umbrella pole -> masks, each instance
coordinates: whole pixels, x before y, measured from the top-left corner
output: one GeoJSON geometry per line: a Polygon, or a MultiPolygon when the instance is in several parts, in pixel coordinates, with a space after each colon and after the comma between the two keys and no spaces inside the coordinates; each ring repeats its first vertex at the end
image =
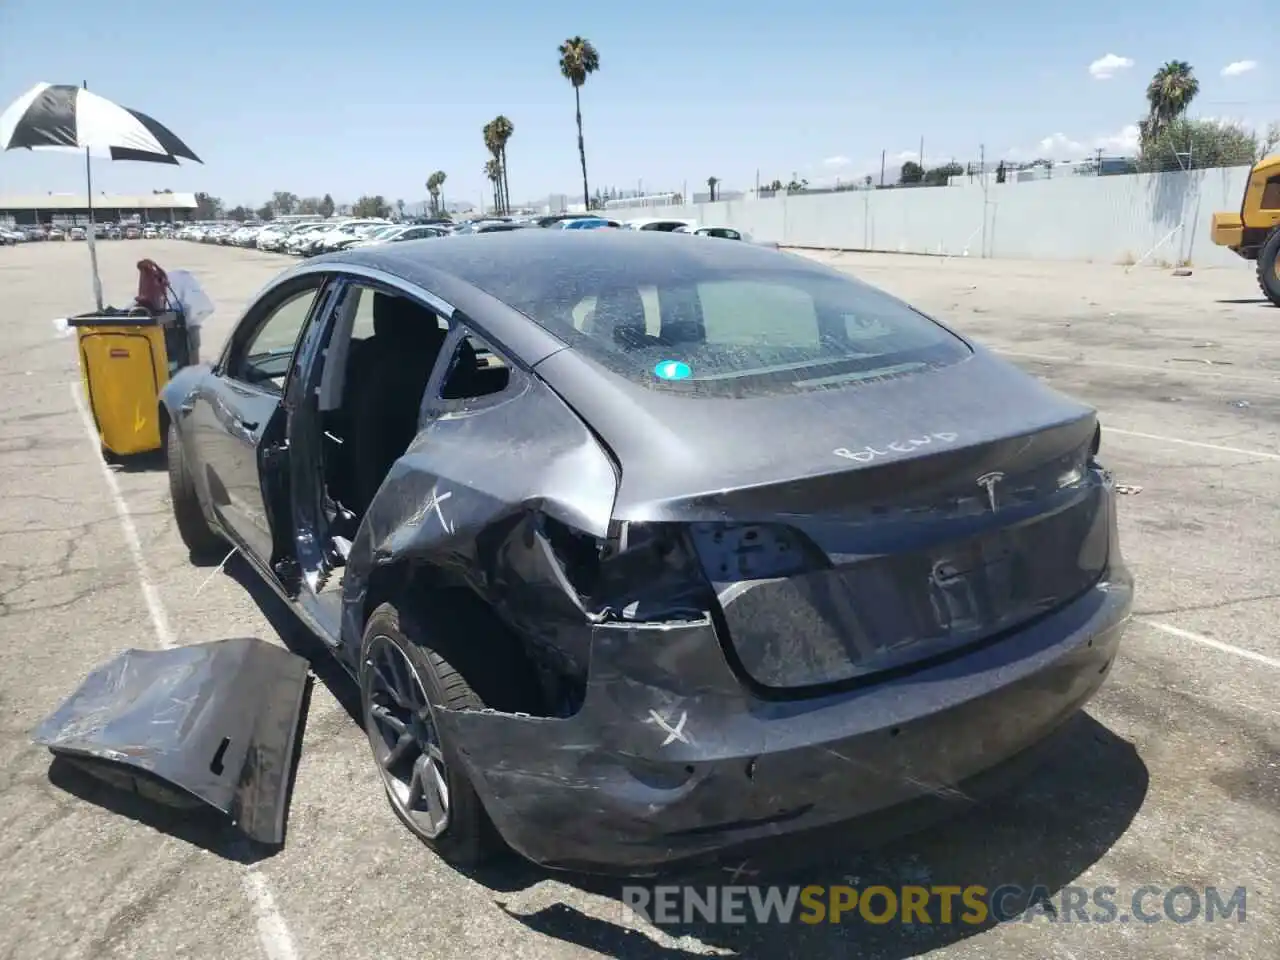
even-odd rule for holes
{"type": "MultiPolygon", "coordinates": [[[[97,311],[101,313],[104,309],[103,297],[98,265],[95,237],[95,226],[93,209],[92,190],[91,155],[88,147],[85,151],[86,161],[86,193],[89,222],[86,234],[91,263],[93,289],[97,311]]],[[[87,90],[87,80],[83,85],[87,90]]]]}

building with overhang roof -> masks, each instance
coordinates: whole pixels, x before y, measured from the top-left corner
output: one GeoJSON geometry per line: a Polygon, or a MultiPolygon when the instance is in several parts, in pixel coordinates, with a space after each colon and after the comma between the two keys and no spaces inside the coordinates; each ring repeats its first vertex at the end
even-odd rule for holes
{"type": "MultiPolygon", "coordinates": [[[[189,220],[198,206],[194,193],[156,192],[148,194],[130,195],[100,193],[93,196],[93,220],[102,223],[138,220],[145,222],[189,220]]],[[[23,225],[46,224],[67,225],[88,224],[89,211],[86,194],[48,193],[23,195],[0,195],[0,223],[23,225]]]]}

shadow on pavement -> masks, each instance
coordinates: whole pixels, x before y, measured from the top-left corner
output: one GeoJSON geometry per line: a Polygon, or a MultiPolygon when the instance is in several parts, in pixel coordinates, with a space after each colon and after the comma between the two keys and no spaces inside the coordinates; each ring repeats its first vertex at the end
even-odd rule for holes
{"type": "Polygon", "coordinates": [[[146,779],[131,771],[104,762],[91,773],[88,764],[59,756],[52,759],[47,776],[52,785],[86,802],[229,860],[247,865],[261,861],[275,854],[279,849],[255,843],[229,825],[225,817],[212,808],[192,798],[178,795],[174,789],[160,781],[146,779]]]}
{"type": "Polygon", "coordinates": [[[315,677],[327,687],[354,722],[363,730],[359,691],[355,682],[329,650],[292,609],[263,580],[249,563],[237,553],[226,562],[225,573],[245,590],[267,619],[287,649],[308,661],[315,677]]]}
{"type": "Polygon", "coordinates": [[[112,469],[121,473],[145,473],[163,471],[167,471],[167,460],[163,449],[124,457],[112,457],[108,462],[112,469]]]}

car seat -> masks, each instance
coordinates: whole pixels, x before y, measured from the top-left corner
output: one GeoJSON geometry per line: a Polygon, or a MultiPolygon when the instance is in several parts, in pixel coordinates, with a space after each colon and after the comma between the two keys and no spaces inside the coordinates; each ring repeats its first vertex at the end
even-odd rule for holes
{"type": "Polygon", "coordinates": [[[350,359],[347,386],[352,393],[350,402],[349,435],[343,439],[350,452],[351,511],[362,517],[393,463],[401,456],[416,436],[422,399],[434,364],[447,335],[435,313],[411,300],[378,292],[373,303],[373,334],[350,359]]]}

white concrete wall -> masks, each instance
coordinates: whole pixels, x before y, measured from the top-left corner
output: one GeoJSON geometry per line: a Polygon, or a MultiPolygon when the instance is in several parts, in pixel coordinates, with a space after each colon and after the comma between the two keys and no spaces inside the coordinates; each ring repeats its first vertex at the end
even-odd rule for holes
{"type": "Polygon", "coordinates": [[[609,210],[612,218],[666,216],[694,218],[701,224],[729,226],[787,246],[1019,259],[1069,260],[1104,263],[1159,262],[1171,264],[1187,258],[1196,266],[1251,266],[1231,252],[1213,245],[1209,235],[1210,216],[1215,210],[1239,210],[1250,167],[1237,167],[1185,172],[1093,177],[1075,176],[987,186],[978,183],[944,187],[856,191],[627,210],[609,210]]]}

